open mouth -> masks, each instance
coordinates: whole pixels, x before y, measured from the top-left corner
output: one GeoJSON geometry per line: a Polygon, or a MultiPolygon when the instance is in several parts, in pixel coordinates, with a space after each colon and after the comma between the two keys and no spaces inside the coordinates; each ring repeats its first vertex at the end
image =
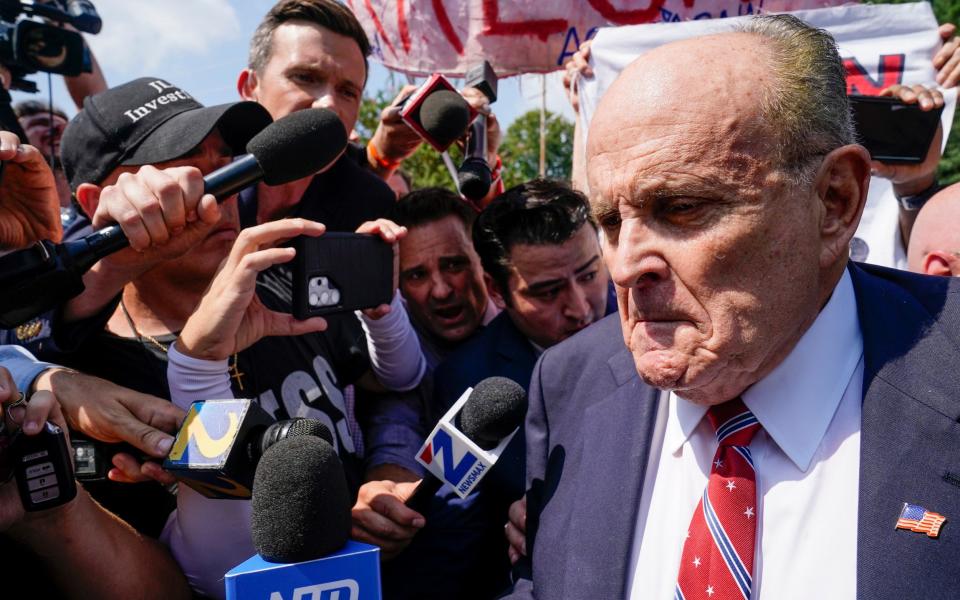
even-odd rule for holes
{"type": "Polygon", "coordinates": [[[439,308],[433,310],[434,315],[442,321],[453,322],[459,320],[462,316],[464,311],[462,305],[456,305],[454,306],[439,308]]]}

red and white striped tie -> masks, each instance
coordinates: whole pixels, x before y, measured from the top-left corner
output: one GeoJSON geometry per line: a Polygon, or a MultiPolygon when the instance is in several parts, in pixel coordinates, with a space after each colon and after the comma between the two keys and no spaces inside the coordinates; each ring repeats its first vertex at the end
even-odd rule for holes
{"type": "Polygon", "coordinates": [[[709,408],[707,415],[715,430],[719,442],[707,486],[692,518],[684,545],[674,600],[747,600],[751,597],[757,516],[756,507],[756,483],[753,462],[748,445],[760,427],[757,420],[745,406],[741,399],[737,399],[709,408]]]}

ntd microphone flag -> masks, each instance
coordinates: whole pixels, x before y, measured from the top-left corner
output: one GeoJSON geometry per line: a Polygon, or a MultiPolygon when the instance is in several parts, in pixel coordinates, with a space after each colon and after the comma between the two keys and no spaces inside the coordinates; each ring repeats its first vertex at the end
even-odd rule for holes
{"type": "Polygon", "coordinates": [[[226,573],[225,578],[227,600],[381,600],[379,560],[379,548],[350,540],[342,549],[337,552],[315,560],[297,563],[271,563],[256,555],[226,573]]]}
{"type": "Polygon", "coordinates": [[[514,431],[501,440],[497,446],[489,450],[484,450],[471,440],[455,426],[455,418],[469,398],[473,390],[469,387],[440,420],[420,450],[417,457],[418,462],[439,479],[449,484],[461,498],[465,498],[493,466],[516,433],[514,431]]]}
{"type": "Polygon", "coordinates": [[[247,441],[254,434],[272,424],[275,420],[252,400],[246,399],[199,400],[192,404],[163,465],[175,477],[208,498],[250,498],[254,472],[247,441]]]}

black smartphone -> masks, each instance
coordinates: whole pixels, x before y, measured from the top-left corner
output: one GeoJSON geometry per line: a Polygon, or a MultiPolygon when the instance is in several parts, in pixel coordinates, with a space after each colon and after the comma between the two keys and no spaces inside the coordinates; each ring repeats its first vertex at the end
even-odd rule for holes
{"type": "Polygon", "coordinates": [[[393,248],[377,235],[331,232],[318,237],[300,236],[291,242],[296,251],[293,270],[293,315],[299,319],[369,308],[391,303],[393,291],[393,248]]]}
{"type": "Polygon", "coordinates": [[[935,135],[943,107],[923,112],[917,104],[906,104],[895,98],[875,96],[849,95],[856,129],[861,143],[869,152],[872,158],[880,162],[892,164],[915,164],[923,162],[935,135]]]}

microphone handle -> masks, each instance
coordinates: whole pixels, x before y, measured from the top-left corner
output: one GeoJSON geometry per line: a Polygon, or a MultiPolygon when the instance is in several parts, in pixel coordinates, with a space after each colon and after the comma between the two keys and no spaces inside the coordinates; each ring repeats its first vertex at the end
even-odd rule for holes
{"type": "Polygon", "coordinates": [[[204,193],[214,195],[218,202],[222,201],[263,178],[264,174],[263,170],[253,154],[245,154],[224,167],[210,173],[204,177],[204,193]]]}
{"type": "MultiPolygon", "coordinates": [[[[263,172],[255,157],[251,154],[245,154],[225,167],[215,170],[204,177],[204,193],[214,195],[219,203],[264,177],[263,172]]],[[[129,246],[129,241],[119,225],[114,224],[92,233],[81,240],[84,252],[80,252],[80,247],[68,249],[68,254],[74,257],[75,268],[84,272],[100,259],[129,246]]]]}
{"type": "Polygon", "coordinates": [[[405,505],[425,516],[427,513],[432,500],[436,493],[443,486],[443,481],[428,473],[417,487],[412,495],[406,500],[405,505]]]}

